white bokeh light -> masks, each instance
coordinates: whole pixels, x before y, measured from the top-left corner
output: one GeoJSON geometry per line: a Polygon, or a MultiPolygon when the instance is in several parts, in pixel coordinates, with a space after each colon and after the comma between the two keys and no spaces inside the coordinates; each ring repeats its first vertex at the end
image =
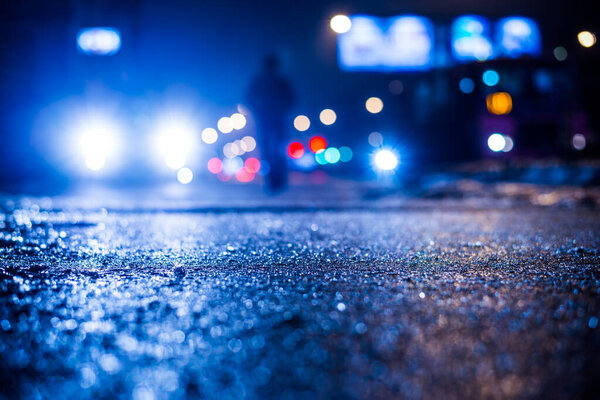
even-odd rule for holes
{"type": "Polygon", "coordinates": [[[240,130],[244,128],[245,127],[247,122],[245,117],[243,114],[239,113],[234,113],[234,114],[230,116],[230,120],[232,128],[236,130],[240,130]]]}
{"type": "Polygon", "coordinates": [[[298,115],[294,120],[293,124],[294,124],[295,129],[302,132],[308,130],[310,126],[310,120],[307,116],[303,115],[298,115]]]}
{"type": "Polygon", "coordinates": [[[218,137],[218,132],[213,128],[205,128],[202,132],[201,137],[203,142],[207,144],[213,144],[217,141],[218,137]]]}
{"type": "Polygon", "coordinates": [[[221,132],[226,134],[232,132],[234,128],[231,119],[228,117],[223,117],[218,120],[217,126],[219,130],[221,132]]]}
{"type": "Polygon", "coordinates": [[[389,171],[393,170],[397,167],[399,162],[398,158],[394,152],[387,149],[383,149],[376,152],[374,160],[376,166],[380,170],[385,171],[389,171]]]}
{"type": "Polygon", "coordinates": [[[193,145],[193,140],[195,129],[191,121],[183,117],[167,116],[157,125],[157,136],[156,147],[159,152],[163,155],[166,165],[173,170],[178,170],[184,166],[193,145]]]}
{"type": "Polygon", "coordinates": [[[80,132],[79,148],[83,155],[87,168],[93,171],[101,170],[105,167],[107,158],[115,151],[115,138],[118,134],[119,129],[116,125],[100,118],[92,118],[89,122],[79,128],[80,132]]]}
{"type": "Polygon", "coordinates": [[[498,152],[502,151],[505,147],[506,145],[506,141],[505,137],[501,134],[497,133],[493,133],[495,134],[490,135],[487,141],[488,147],[494,152],[498,152]]]}
{"type": "Polygon", "coordinates": [[[334,124],[337,118],[337,116],[335,112],[331,109],[325,109],[320,112],[320,113],[319,117],[321,122],[325,125],[330,125],[334,124]]]}
{"type": "Polygon", "coordinates": [[[177,172],[177,179],[180,183],[185,184],[186,184],[190,183],[193,179],[193,173],[190,168],[185,167],[184,168],[180,168],[177,172]]]}
{"type": "Polygon", "coordinates": [[[348,32],[351,28],[352,24],[351,20],[348,16],[344,15],[337,15],[332,17],[330,21],[330,26],[333,31],[339,34],[348,32]]]}

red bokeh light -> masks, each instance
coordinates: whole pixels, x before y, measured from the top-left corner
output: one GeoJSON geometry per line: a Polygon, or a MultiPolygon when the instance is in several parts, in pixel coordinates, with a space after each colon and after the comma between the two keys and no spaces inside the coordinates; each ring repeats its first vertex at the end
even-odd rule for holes
{"type": "Polygon", "coordinates": [[[220,158],[215,157],[211,158],[208,162],[208,169],[211,173],[216,174],[220,173],[223,169],[223,163],[220,158]]]}
{"type": "Polygon", "coordinates": [[[312,152],[317,153],[322,150],[325,150],[327,146],[326,140],[322,137],[318,136],[312,137],[309,143],[309,146],[312,152]]]}
{"type": "Polygon", "coordinates": [[[257,158],[253,157],[249,157],[251,158],[246,159],[244,165],[244,167],[248,173],[254,174],[258,172],[260,170],[260,166],[261,166],[260,162],[257,158]]]}
{"type": "Polygon", "coordinates": [[[304,154],[305,150],[303,145],[301,143],[297,142],[292,142],[288,147],[288,155],[292,158],[297,159],[301,158],[304,154]]]}
{"type": "Polygon", "coordinates": [[[245,168],[242,168],[237,171],[236,176],[237,180],[240,182],[247,183],[245,182],[250,182],[254,179],[255,175],[256,174],[248,172],[245,168]]]}
{"type": "Polygon", "coordinates": [[[229,181],[231,178],[231,176],[222,172],[217,174],[217,177],[220,181],[225,182],[229,181]]]}

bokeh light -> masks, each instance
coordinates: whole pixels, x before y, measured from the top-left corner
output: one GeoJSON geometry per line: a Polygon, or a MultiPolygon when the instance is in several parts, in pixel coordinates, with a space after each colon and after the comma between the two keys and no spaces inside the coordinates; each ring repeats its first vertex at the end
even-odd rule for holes
{"type": "Polygon", "coordinates": [[[482,78],[482,80],[484,84],[491,87],[497,85],[499,82],[500,78],[498,73],[494,70],[487,70],[483,73],[482,78]]]}
{"type": "Polygon", "coordinates": [[[489,149],[493,151],[494,152],[498,152],[502,151],[505,147],[506,145],[506,141],[505,137],[501,134],[497,133],[493,133],[493,134],[489,136],[487,142],[489,149]]]}
{"type": "Polygon", "coordinates": [[[233,150],[232,147],[232,143],[226,143],[223,147],[223,153],[226,158],[232,158],[236,156],[236,154],[233,150]]]}
{"type": "Polygon", "coordinates": [[[559,61],[563,61],[567,59],[568,55],[567,49],[561,46],[558,46],[554,48],[553,53],[554,57],[559,61]]]}
{"type": "Polygon", "coordinates": [[[321,150],[315,154],[315,161],[320,165],[324,165],[328,164],[328,161],[326,159],[324,150],[321,150]]]}
{"type": "Polygon", "coordinates": [[[208,162],[208,169],[210,173],[216,174],[220,173],[223,169],[223,164],[222,160],[216,157],[212,157],[208,162]]]}
{"type": "Polygon", "coordinates": [[[185,184],[187,184],[191,182],[193,178],[193,173],[190,168],[185,167],[184,168],[180,168],[177,172],[177,179],[180,183],[185,184]]]}
{"type": "Polygon", "coordinates": [[[242,183],[247,183],[252,181],[255,177],[255,173],[252,173],[246,170],[246,168],[240,168],[236,173],[235,175],[237,180],[242,183]]]}
{"type": "Polygon", "coordinates": [[[319,117],[321,122],[325,125],[331,125],[336,122],[337,117],[336,113],[331,109],[325,109],[320,112],[320,113],[319,117]]]}
{"type": "Polygon", "coordinates": [[[389,82],[388,89],[392,95],[399,95],[403,93],[404,89],[404,85],[401,80],[396,79],[389,82]]]}
{"type": "Polygon", "coordinates": [[[373,114],[375,114],[381,112],[383,108],[383,102],[380,98],[376,97],[370,97],[366,102],[365,104],[367,111],[373,114]]]}
{"type": "Polygon", "coordinates": [[[368,138],[368,142],[371,146],[375,147],[379,147],[383,145],[383,136],[378,132],[373,132],[369,134],[368,138]]]}
{"type": "Polygon", "coordinates": [[[241,142],[240,140],[236,140],[232,142],[231,143],[231,152],[236,155],[239,156],[244,154],[245,153],[243,149],[241,147],[241,142]]]}
{"type": "Polygon", "coordinates": [[[288,154],[291,158],[298,159],[304,155],[305,150],[303,145],[299,142],[293,142],[289,144],[288,149],[288,154]]]}
{"type": "Polygon", "coordinates": [[[345,15],[336,15],[330,19],[330,26],[333,31],[339,34],[346,33],[351,29],[352,23],[349,17],[345,15]]]}
{"type": "Polygon", "coordinates": [[[375,154],[374,160],[376,168],[383,171],[392,171],[397,167],[399,162],[398,158],[394,152],[388,149],[380,149],[375,154]]]}
{"type": "Polygon", "coordinates": [[[239,113],[235,113],[230,116],[230,121],[232,128],[236,130],[240,130],[244,128],[245,127],[247,122],[245,117],[243,114],[239,113]]]}
{"type": "Polygon", "coordinates": [[[326,149],[324,153],[325,159],[326,159],[328,163],[334,164],[340,161],[340,152],[337,148],[333,147],[329,147],[331,148],[326,149]]]}
{"type": "Polygon", "coordinates": [[[473,80],[465,77],[466,78],[462,78],[459,82],[459,87],[460,91],[466,94],[469,94],[473,92],[475,88],[475,84],[473,80]]]}
{"type": "Polygon", "coordinates": [[[504,136],[505,140],[505,145],[503,149],[501,150],[504,152],[511,152],[514,147],[514,142],[512,138],[508,136],[504,136]]]}
{"type": "Polygon", "coordinates": [[[248,173],[255,174],[260,170],[261,165],[260,161],[256,158],[255,157],[251,157],[247,159],[246,159],[244,163],[244,167],[248,173]]]}
{"type": "Polygon", "coordinates": [[[293,122],[295,129],[302,132],[308,130],[310,126],[310,120],[307,116],[303,115],[298,115],[294,120],[293,122]]]}
{"type": "Polygon", "coordinates": [[[100,119],[94,119],[78,129],[81,133],[79,139],[79,148],[83,155],[87,168],[93,171],[98,171],[105,167],[107,157],[115,150],[115,138],[119,133],[119,127],[109,121],[100,119]]]}
{"type": "Polygon", "coordinates": [[[244,164],[243,160],[239,157],[232,157],[234,158],[225,159],[223,162],[223,170],[222,172],[226,175],[235,175],[238,171],[239,169],[243,168],[244,164]]]}
{"type": "Polygon", "coordinates": [[[231,175],[227,174],[223,172],[218,174],[217,173],[217,178],[222,182],[227,182],[231,179],[231,175]]]}
{"type": "Polygon", "coordinates": [[[207,144],[213,144],[217,141],[218,137],[218,132],[213,128],[205,128],[201,134],[201,140],[207,144]]]}
{"type": "Polygon", "coordinates": [[[315,158],[313,154],[307,152],[299,159],[295,160],[295,163],[300,169],[305,170],[310,170],[315,166],[316,162],[315,158]]]}
{"type": "Polygon", "coordinates": [[[512,109],[512,98],[510,94],[506,92],[495,92],[487,95],[486,100],[486,105],[489,112],[496,115],[502,115],[509,114],[512,109]]]}
{"type": "Polygon", "coordinates": [[[325,139],[323,137],[319,136],[315,136],[309,140],[309,146],[310,150],[314,153],[317,153],[323,150],[327,147],[327,143],[325,139]]]}
{"type": "Polygon", "coordinates": [[[577,38],[582,47],[588,48],[594,46],[596,42],[596,36],[592,33],[588,31],[582,31],[578,33],[577,38]]]}
{"type": "Polygon", "coordinates": [[[572,140],[572,144],[573,148],[580,151],[584,149],[585,149],[587,143],[586,138],[583,134],[579,133],[577,133],[573,135],[572,140]]]}
{"type": "Polygon", "coordinates": [[[219,130],[223,133],[229,133],[233,131],[233,127],[231,119],[228,117],[223,117],[218,120],[217,126],[219,130]]]}
{"type": "Polygon", "coordinates": [[[340,156],[340,161],[344,162],[348,162],[352,159],[353,155],[352,149],[350,147],[346,146],[343,146],[339,148],[340,156]]]}
{"type": "Polygon", "coordinates": [[[256,147],[256,142],[254,138],[250,136],[244,136],[240,141],[240,148],[246,152],[250,152],[253,151],[256,147]]]}
{"type": "Polygon", "coordinates": [[[173,170],[178,170],[185,165],[194,140],[196,130],[193,123],[188,119],[181,116],[169,115],[158,123],[157,128],[157,143],[156,141],[157,150],[163,155],[166,165],[173,170]]]}

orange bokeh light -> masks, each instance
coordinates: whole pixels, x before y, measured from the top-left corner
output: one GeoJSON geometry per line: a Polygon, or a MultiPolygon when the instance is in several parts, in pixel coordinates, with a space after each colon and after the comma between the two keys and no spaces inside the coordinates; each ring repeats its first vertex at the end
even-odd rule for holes
{"type": "Polygon", "coordinates": [[[493,114],[498,115],[503,115],[508,114],[511,112],[513,104],[512,103],[512,98],[510,94],[506,92],[497,92],[489,94],[486,98],[486,103],[488,111],[493,114]]]}
{"type": "Polygon", "coordinates": [[[312,137],[309,143],[309,147],[312,152],[317,153],[322,150],[325,150],[327,146],[326,140],[322,137],[318,136],[312,137]]]}

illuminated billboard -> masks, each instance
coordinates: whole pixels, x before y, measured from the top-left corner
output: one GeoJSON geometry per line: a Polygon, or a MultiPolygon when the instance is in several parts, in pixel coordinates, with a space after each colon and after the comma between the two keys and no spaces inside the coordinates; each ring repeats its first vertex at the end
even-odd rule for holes
{"type": "Polygon", "coordinates": [[[451,45],[454,58],[459,61],[483,61],[499,57],[517,58],[523,56],[539,56],[542,50],[540,30],[536,22],[529,18],[516,16],[500,19],[494,26],[494,31],[492,35],[489,21],[485,17],[474,15],[466,15],[456,18],[452,24],[451,33],[451,45]]]}
{"type": "Polygon", "coordinates": [[[338,57],[341,68],[347,70],[382,71],[423,70],[431,68],[433,63],[434,37],[433,25],[429,19],[422,17],[409,15],[389,18],[382,18],[360,15],[351,17],[351,28],[346,32],[338,35],[338,57]]]}
{"type": "MultiPolygon", "coordinates": [[[[355,15],[348,17],[344,16],[345,25],[337,30],[338,60],[341,69],[349,71],[396,72],[403,71],[422,71],[437,67],[448,66],[448,49],[445,43],[436,43],[433,24],[428,18],[412,15],[405,15],[385,18],[363,15],[355,15]]],[[[458,62],[485,61],[497,58],[518,58],[524,56],[536,57],[541,55],[542,47],[540,30],[536,22],[530,18],[515,16],[504,18],[493,23],[485,17],[477,15],[465,15],[455,18],[450,27],[450,47],[452,59],[458,62]]]]}
{"type": "Polygon", "coordinates": [[[454,20],[451,30],[452,34],[452,52],[454,57],[458,60],[470,61],[473,60],[483,61],[492,58],[494,54],[490,31],[490,24],[488,20],[480,16],[472,15],[465,15],[454,20]]]}
{"type": "Polygon", "coordinates": [[[496,39],[498,55],[513,58],[517,58],[524,55],[533,56],[539,56],[541,53],[541,36],[537,23],[531,19],[523,17],[508,17],[498,21],[496,28],[496,39]]]}
{"type": "Polygon", "coordinates": [[[77,36],[77,48],[83,53],[89,55],[104,56],[117,54],[121,47],[121,36],[118,30],[114,28],[102,27],[96,27],[90,28],[81,29],[77,36]]]}

